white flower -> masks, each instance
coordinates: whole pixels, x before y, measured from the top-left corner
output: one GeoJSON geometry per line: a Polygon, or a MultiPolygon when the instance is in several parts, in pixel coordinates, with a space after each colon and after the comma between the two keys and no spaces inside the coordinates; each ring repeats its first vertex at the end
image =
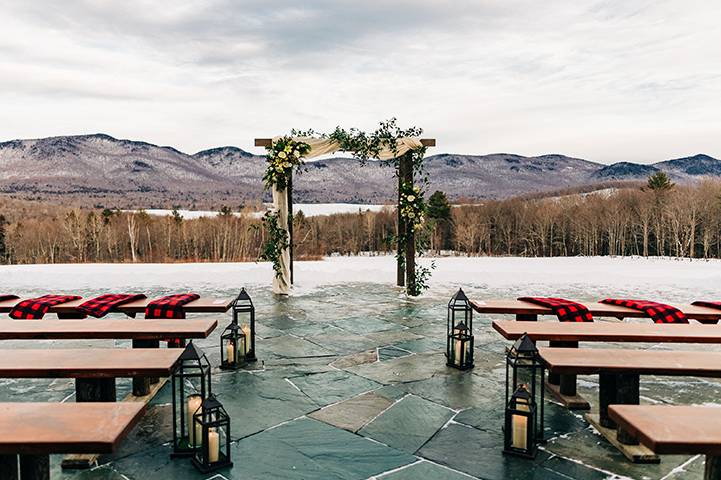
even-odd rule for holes
{"type": "Polygon", "coordinates": [[[278,153],[278,157],[284,159],[288,156],[287,155],[286,152],[282,151],[278,153]]]}
{"type": "Polygon", "coordinates": [[[408,215],[409,218],[413,218],[415,217],[415,213],[411,212],[408,215]]]}
{"type": "Polygon", "coordinates": [[[413,195],[409,195],[408,194],[407,199],[409,202],[413,202],[415,200],[415,196],[413,195]]]}
{"type": "Polygon", "coordinates": [[[293,151],[293,156],[296,158],[300,158],[300,154],[298,150],[294,150],[296,151],[293,151]]]}

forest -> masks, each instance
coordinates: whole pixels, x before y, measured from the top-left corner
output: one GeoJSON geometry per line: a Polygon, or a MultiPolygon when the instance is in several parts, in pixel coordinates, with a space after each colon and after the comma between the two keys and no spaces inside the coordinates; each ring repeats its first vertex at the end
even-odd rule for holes
{"type": "MultiPolygon", "coordinates": [[[[641,188],[615,188],[543,198],[516,198],[473,205],[450,205],[444,193],[435,191],[427,201],[425,240],[427,255],[510,256],[585,256],[612,255],[669,256],[695,258],[721,258],[721,182],[709,180],[691,185],[675,185],[663,173],[652,176],[641,188]]],[[[265,238],[260,219],[243,212],[235,213],[224,207],[215,217],[186,219],[176,212],[170,216],[152,216],[143,211],[127,212],[109,208],[93,209],[75,208],[3,198],[0,202],[0,262],[10,264],[96,262],[219,262],[256,261],[265,238]]],[[[380,254],[392,254],[397,214],[389,207],[380,212],[308,217],[299,212],[294,219],[294,246],[296,258],[309,260],[331,255],[380,254]]]]}

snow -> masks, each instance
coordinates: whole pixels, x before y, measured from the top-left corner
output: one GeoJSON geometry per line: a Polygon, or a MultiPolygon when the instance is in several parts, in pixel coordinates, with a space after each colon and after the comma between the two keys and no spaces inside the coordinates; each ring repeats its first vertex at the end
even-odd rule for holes
{"type": "MultiPolygon", "coordinates": [[[[687,260],[630,257],[622,258],[600,257],[541,258],[495,257],[468,258],[464,257],[420,258],[419,263],[426,266],[435,265],[426,298],[445,298],[460,286],[477,298],[514,298],[521,295],[563,295],[583,300],[590,300],[613,295],[626,295],[684,303],[701,298],[721,300],[721,261],[687,260]]],[[[268,288],[272,279],[271,264],[257,263],[137,264],[80,264],[0,266],[0,293],[26,294],[51,291],[92,290],[148,290],[171,291],[193,290],[202,293],[230,291],[243,286],[254,288],[268,288]]],[[[383,284],[393,289],[396,263],[393,256],[330,257],[321,261],[295,262],[296,290],[297,295],[331,286],[360,284],[383,284]]]]}
{"type": "MultiPolygon", "coordinates": [[[[300,203],[294,205],[294,212],[297,213],[301,211],[307,217],[321,216],[339,213],[354,213],[370,211],[375,212],[381,211],[386,205],[368,204],[330,203],[308,204],[300,203]]],[[[219,215],[217,211],[183,210],[178,210],[178,212],[184,219],[195,219],[203,217],[211,217],[219,215]]],[[[164,209],[147,209],[144,211],[150,215],[159,216],[167,216],[172,215],[172,210],[164,209]]],[[[263,215],[264,212],[251,212],[249,215],[257,218],[263,215]]],[[[235,212],[234,215],[240,215],[240,213],[235,212]]],[[[393,208],[391,205],[387,207],[393,208]]]]}

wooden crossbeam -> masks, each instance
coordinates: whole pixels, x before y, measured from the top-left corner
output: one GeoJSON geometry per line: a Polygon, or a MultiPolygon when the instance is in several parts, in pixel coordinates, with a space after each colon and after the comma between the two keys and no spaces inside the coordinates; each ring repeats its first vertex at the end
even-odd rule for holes
{"type": "MultiPolygon", "coordinates": [[[[270,146],[272,142],[272,138],[256,138],[254,142],[254,147],[266,147],[270,146]]],[[[432,138],[426,138],[420,140],[423,145],[427,147],[436,147],[436,139],[432,138]]]]}

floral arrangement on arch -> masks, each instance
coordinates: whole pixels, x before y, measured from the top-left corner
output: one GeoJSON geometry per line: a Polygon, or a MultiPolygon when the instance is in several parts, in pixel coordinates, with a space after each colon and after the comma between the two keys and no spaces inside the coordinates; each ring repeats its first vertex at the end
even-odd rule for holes
{"type": "Polygon", "coordinates": [[[415,186],[410,183],[406,182],[401,185],[399,209],[401,216],[411,225],[414,231],[418,231],[424,226],[426,209],[426,205],[423,194],[420,186],[415,186]]]}
{"type": "Polygon", "coordinates": [[[304,142],[296,141],[289,136],[285,136],[273,141],[266,148],[267,152],[266,156],[267,166],[263,179],[266,188],[271,189],[274,185],[280,190],[286,189],[287,185],[288,176],[294,168],[304,164],[303,157],[309,153],[311,149],[310,145],[304,142]]]}

